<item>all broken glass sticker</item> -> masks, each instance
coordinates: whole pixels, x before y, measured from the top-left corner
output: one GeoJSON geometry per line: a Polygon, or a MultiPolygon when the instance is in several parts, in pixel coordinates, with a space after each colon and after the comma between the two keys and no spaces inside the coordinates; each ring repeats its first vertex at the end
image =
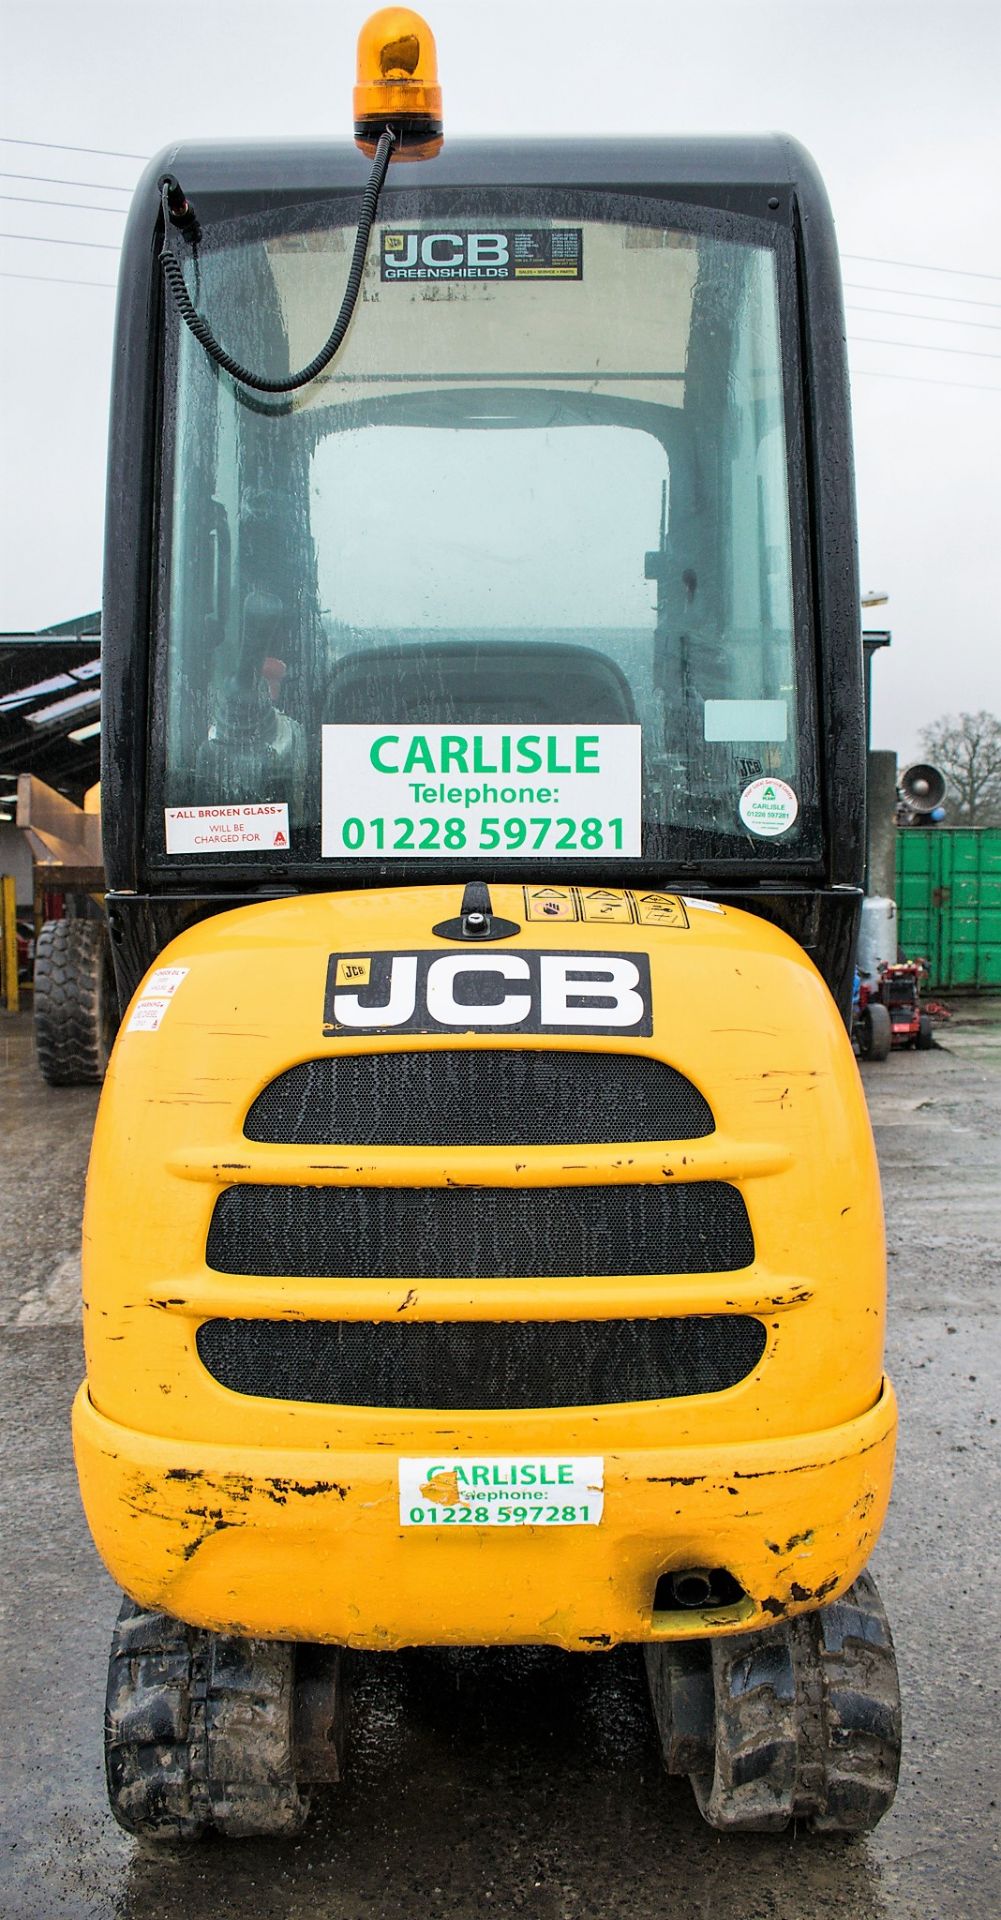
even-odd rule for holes
{"type": "Polygon", "coordinates": [[[451,227],[438,230],[382,229],[380,253],[381,281],[520,281],[565,279],[580,280],[583,276],[583,229],[578,227],[493,229],[485,227],[451,227]]]}

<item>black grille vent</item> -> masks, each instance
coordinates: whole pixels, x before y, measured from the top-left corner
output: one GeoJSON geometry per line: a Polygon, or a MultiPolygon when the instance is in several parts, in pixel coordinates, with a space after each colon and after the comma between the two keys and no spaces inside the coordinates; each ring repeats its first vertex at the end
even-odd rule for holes
{"type": "Polygon", "coordinates": [[[209,1232],[206,1255],[208,1267],[233,1274],[298,1277],[479,1279],[542,1276],[612,1276],[719,1272],[747,1267],[754,1259],[754,1245],[743,1197],[732,1185],[712,1181],[674,1185],[600,1185],[536,1188],[328,1188],[269,1185],[233,1186],[218,1196],[209,1232]]]}
{"type": "Polygon", "coordinates": [[[256,1141],[302,1145],[552,1145],[703,1138],[715,1130],[712,1112],[699,1090],[673,1068],[645,1056],[502,1048],[424,1050],[331,1057],[302,1063],[279,1076],[253,1102],[244,1125],[245,1136],[256,1141]]]}
{"type": "Polygon", "coordinates": [[[764,1324],[750,1316],[716,1315],[657,1319],[564,1322],[388,1323],[279,1322],[218,1319],[202,1324],[197,1333],[198,1354],[211,1375],[231,1391],[280,1400],[443,1412],[608,1405],[725,1391],[753,1371],[765,1348],[764,1324]]]}

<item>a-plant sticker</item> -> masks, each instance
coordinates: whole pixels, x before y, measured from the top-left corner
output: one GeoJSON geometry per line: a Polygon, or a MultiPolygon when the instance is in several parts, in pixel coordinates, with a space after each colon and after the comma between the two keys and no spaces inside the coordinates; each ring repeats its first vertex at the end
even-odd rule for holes
{"type": "Polygon", "coordinates": [[[767,776],[752,780],[742,792],[739,804],[739,817],[746,829],[757,836],[771,838],[783,834],[795,823],[798,813],[798,799],[792,787],[779,778],[767,776]]]}
{"type": "Polygon", "coordinates": [[[468,729],[388,723],[381,725],[325,725],[322,729],[322,853],[325,858],[459,859],[477,857],[574,860],[641,855],[641,727],[629,725],[485,726],[468,729]]]}
{"type": "Polygon", "coordinates": [[[167,855],[244,851],[267,852],[289,850],[288,807],[286,803],[261,802],[253,804],[214,805],[165,808],[165,845],[167,855]]]}
{"type": "Polygon", "coordinates": [[[459,1456],[399,1459],[399,1514],[401,1527],[469,1529],[524,1526],[555,1527],[597,1525],[602,1518],[604,1494],[604,1464],[602,1456],[459,1456]]]}

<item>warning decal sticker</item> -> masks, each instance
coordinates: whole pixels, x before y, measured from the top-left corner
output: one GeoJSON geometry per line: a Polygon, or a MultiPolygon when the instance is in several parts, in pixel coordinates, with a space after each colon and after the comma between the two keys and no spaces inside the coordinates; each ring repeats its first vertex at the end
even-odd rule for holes
{"type": "Polygon", "coordinates": [[[179,807],[165,809],[166,854],[210,853],[252,850],[256,852],[287,851],[289,844],[288,806],[284,803],[263,802],[252,804],[179,807]]]}
{"type": "Polygon", "coordinates": [[[571,920],[588,923],[601,922],[688,928],[689,922],[684,904],[679,896],[664,893],[575,886],[539,885],[523,887],[526,919],[530,921],[571,920]]]}
{"type": "Polygon", "coordinates": [[[166,966],[152,971],[144,983],[126,1026],[125,1032],[154,1032],[159,1029],[175,995],[189,971],[188,967],[166,966]]]}
{"type": "Polygon", "coordinates": [[[629,923],[632,918],[631,903],[628,897],[620,891],[606,888],[575,888],[580,907],[582,921],[589,922],[629,923]]]}
{"type": "Polygon", "coordinates": [[[170,1005],[169,999],[147,998],[143,997],[137,1004],[130,1017],[126,1028],[126,1032],[154,1032],[158,1030],[170,1005]]]}
{"type": "Polygon", "coordinates": [[[579,280],[583,277],[583,230],[577,227],[498,229],[458,227],[439,231],[382,229],[380,252],[381,281],[520,281],[564,279],[579,280]]]}
{"type": "Polygon", "coordinates": [[[400,1526],[457,1527],[598,1525],[604,1512],[603,1457],[596,1456],[457,1457],[439,1459],[432,1457],[398,1459],[400,1526]]]}
{"type": "Polygon", "coordinates": [[[577,921],[581,918],[576,889],[571,886],[543,886],[527,887],[523,888],[526,918],[530,920],[577,921]]]}
{"type": "Polygon", "coordinates": [[[687,928],[690,924],[680,897],[650,892],[631,896],[638,922],[643,925],[687,928]]]}
{"type": "Polygon", "coordinates": [[[166,966],[155,969],[150,975],[142,991],[142,998],[153,997],[162,997],[168,999],[172,997],[188,973],[189,968],[178,966],[166,966]]]}

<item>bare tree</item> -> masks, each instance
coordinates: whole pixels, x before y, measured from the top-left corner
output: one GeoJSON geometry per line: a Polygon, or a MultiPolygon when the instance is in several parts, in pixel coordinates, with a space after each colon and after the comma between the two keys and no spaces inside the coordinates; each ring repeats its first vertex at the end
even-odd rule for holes
{"type": "Polygon", "coordinates": [[[1001,719],[984,710],[972,714],[948,715],[921,731],[922,748],[928,760],[938,766],[946,777],[948,816],[952,824],[972,826],[1001,826],[1001,719]]]}

